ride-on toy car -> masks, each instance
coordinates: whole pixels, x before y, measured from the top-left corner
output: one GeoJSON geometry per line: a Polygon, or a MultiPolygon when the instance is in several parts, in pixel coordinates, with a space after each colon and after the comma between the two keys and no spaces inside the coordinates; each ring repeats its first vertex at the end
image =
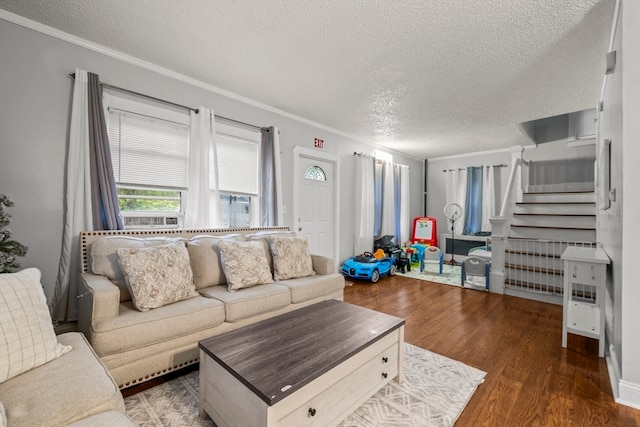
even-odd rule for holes
{"type": "Polygon", "coordinates": [[[380,277],[387,274],[390,275],[394,275],[396,270],[395,259],[386,256],[381,258],[375,258],[370,252],[366,252],[362,255],[356,256],[345,261],[342,266],[342,273],[345,277],[357,279],[369,280],[374,283],[378,281],[380,277]]]}

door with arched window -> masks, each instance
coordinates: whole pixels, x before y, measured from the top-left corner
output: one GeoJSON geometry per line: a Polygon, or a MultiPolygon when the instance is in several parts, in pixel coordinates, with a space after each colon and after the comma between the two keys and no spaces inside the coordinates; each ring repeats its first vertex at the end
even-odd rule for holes
{"type": "Polygon", "coordinates": [[[311,253],[334,258],[335,238],[334,234],[335,220],[335,164],[321,159],[301,156],[297,179],[299,183],[298,201],[299,205],[299,214],[297,230],[298,234],[309,239],[311,253]]]}

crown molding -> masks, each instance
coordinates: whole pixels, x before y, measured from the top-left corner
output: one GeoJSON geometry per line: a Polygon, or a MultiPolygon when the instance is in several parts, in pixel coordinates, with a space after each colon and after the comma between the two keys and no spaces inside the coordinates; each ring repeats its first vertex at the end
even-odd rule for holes
{"type": "Polygon", "coordinates": [[[226,97],[279,115],[356,141],[380,149],[385,149],[406,157],[411,157],[407,154],[390,150],[348,133],[277,108],[190,77],[163,67],[87,40],[10,12],[0,9],[0,19],[4,20],[23,27],[40,33],[87,49],[139,67],[159,74],[226,97]]]}

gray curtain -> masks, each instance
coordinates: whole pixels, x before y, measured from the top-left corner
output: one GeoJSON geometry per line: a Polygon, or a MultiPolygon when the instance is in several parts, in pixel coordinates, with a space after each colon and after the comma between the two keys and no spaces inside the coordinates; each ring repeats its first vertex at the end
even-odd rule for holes
{"type": "Polygon", "coordinates": [[[278,226],[279,206],[278,201],[280,197],[278,193],[278,173],[277,169],[278,165],[279,148],[277,130],[275,127],[261,128],[261,151],[260,160],[261,164],[260,213],[260,226],[278,226]]]}
{"type": "Polygon", "coordinates": [[[116,187],[113,172],[109,142],[102,100],[102,88],[97,74],[88,73],[88,107],[91,189],[92,216],[95,230],[124,230],[123,222],[119,210],[116,187]]]}
{"type": "Polygon", "coordinates": [[[395,241],[396,244],[401,245],[402,243],[402,237],[401,226],[402,222],[401,213],[401,195],[402,191],[401,172],[399,165],[394,165],[393,169],[394,181],[394,206],[395,214],[394,219],[395,241]]]}

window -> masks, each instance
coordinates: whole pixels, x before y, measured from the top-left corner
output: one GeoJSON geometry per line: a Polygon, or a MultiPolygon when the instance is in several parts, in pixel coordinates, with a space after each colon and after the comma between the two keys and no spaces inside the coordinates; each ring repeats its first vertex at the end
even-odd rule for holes
{"type": "Polygon", "coordinates": [[[107,116],[109,141],[120,210],[125,217],[130,212],[182,213],[182,200],[187,189],[188,178],[189,130],[189,118],[188,114],[154,106],[111,95],[105,93],[105,109],[107,116]]]}
{"type": "Polygon", "coordinates": [[[218,164],[218,175],[223,221],[223,226],[231,228],[257,226],[259,211],[259,160],[261,135],[259,131],[242,128],[221,123],[216,123],[216,137],[218,164]]]}
{"type": "Polygon", "coordinates": [[[323,170],[318,166],[311,166],[306,170],[305,175],[306,179],[322,181],[327,181],[326,176],[323,170]]]}

